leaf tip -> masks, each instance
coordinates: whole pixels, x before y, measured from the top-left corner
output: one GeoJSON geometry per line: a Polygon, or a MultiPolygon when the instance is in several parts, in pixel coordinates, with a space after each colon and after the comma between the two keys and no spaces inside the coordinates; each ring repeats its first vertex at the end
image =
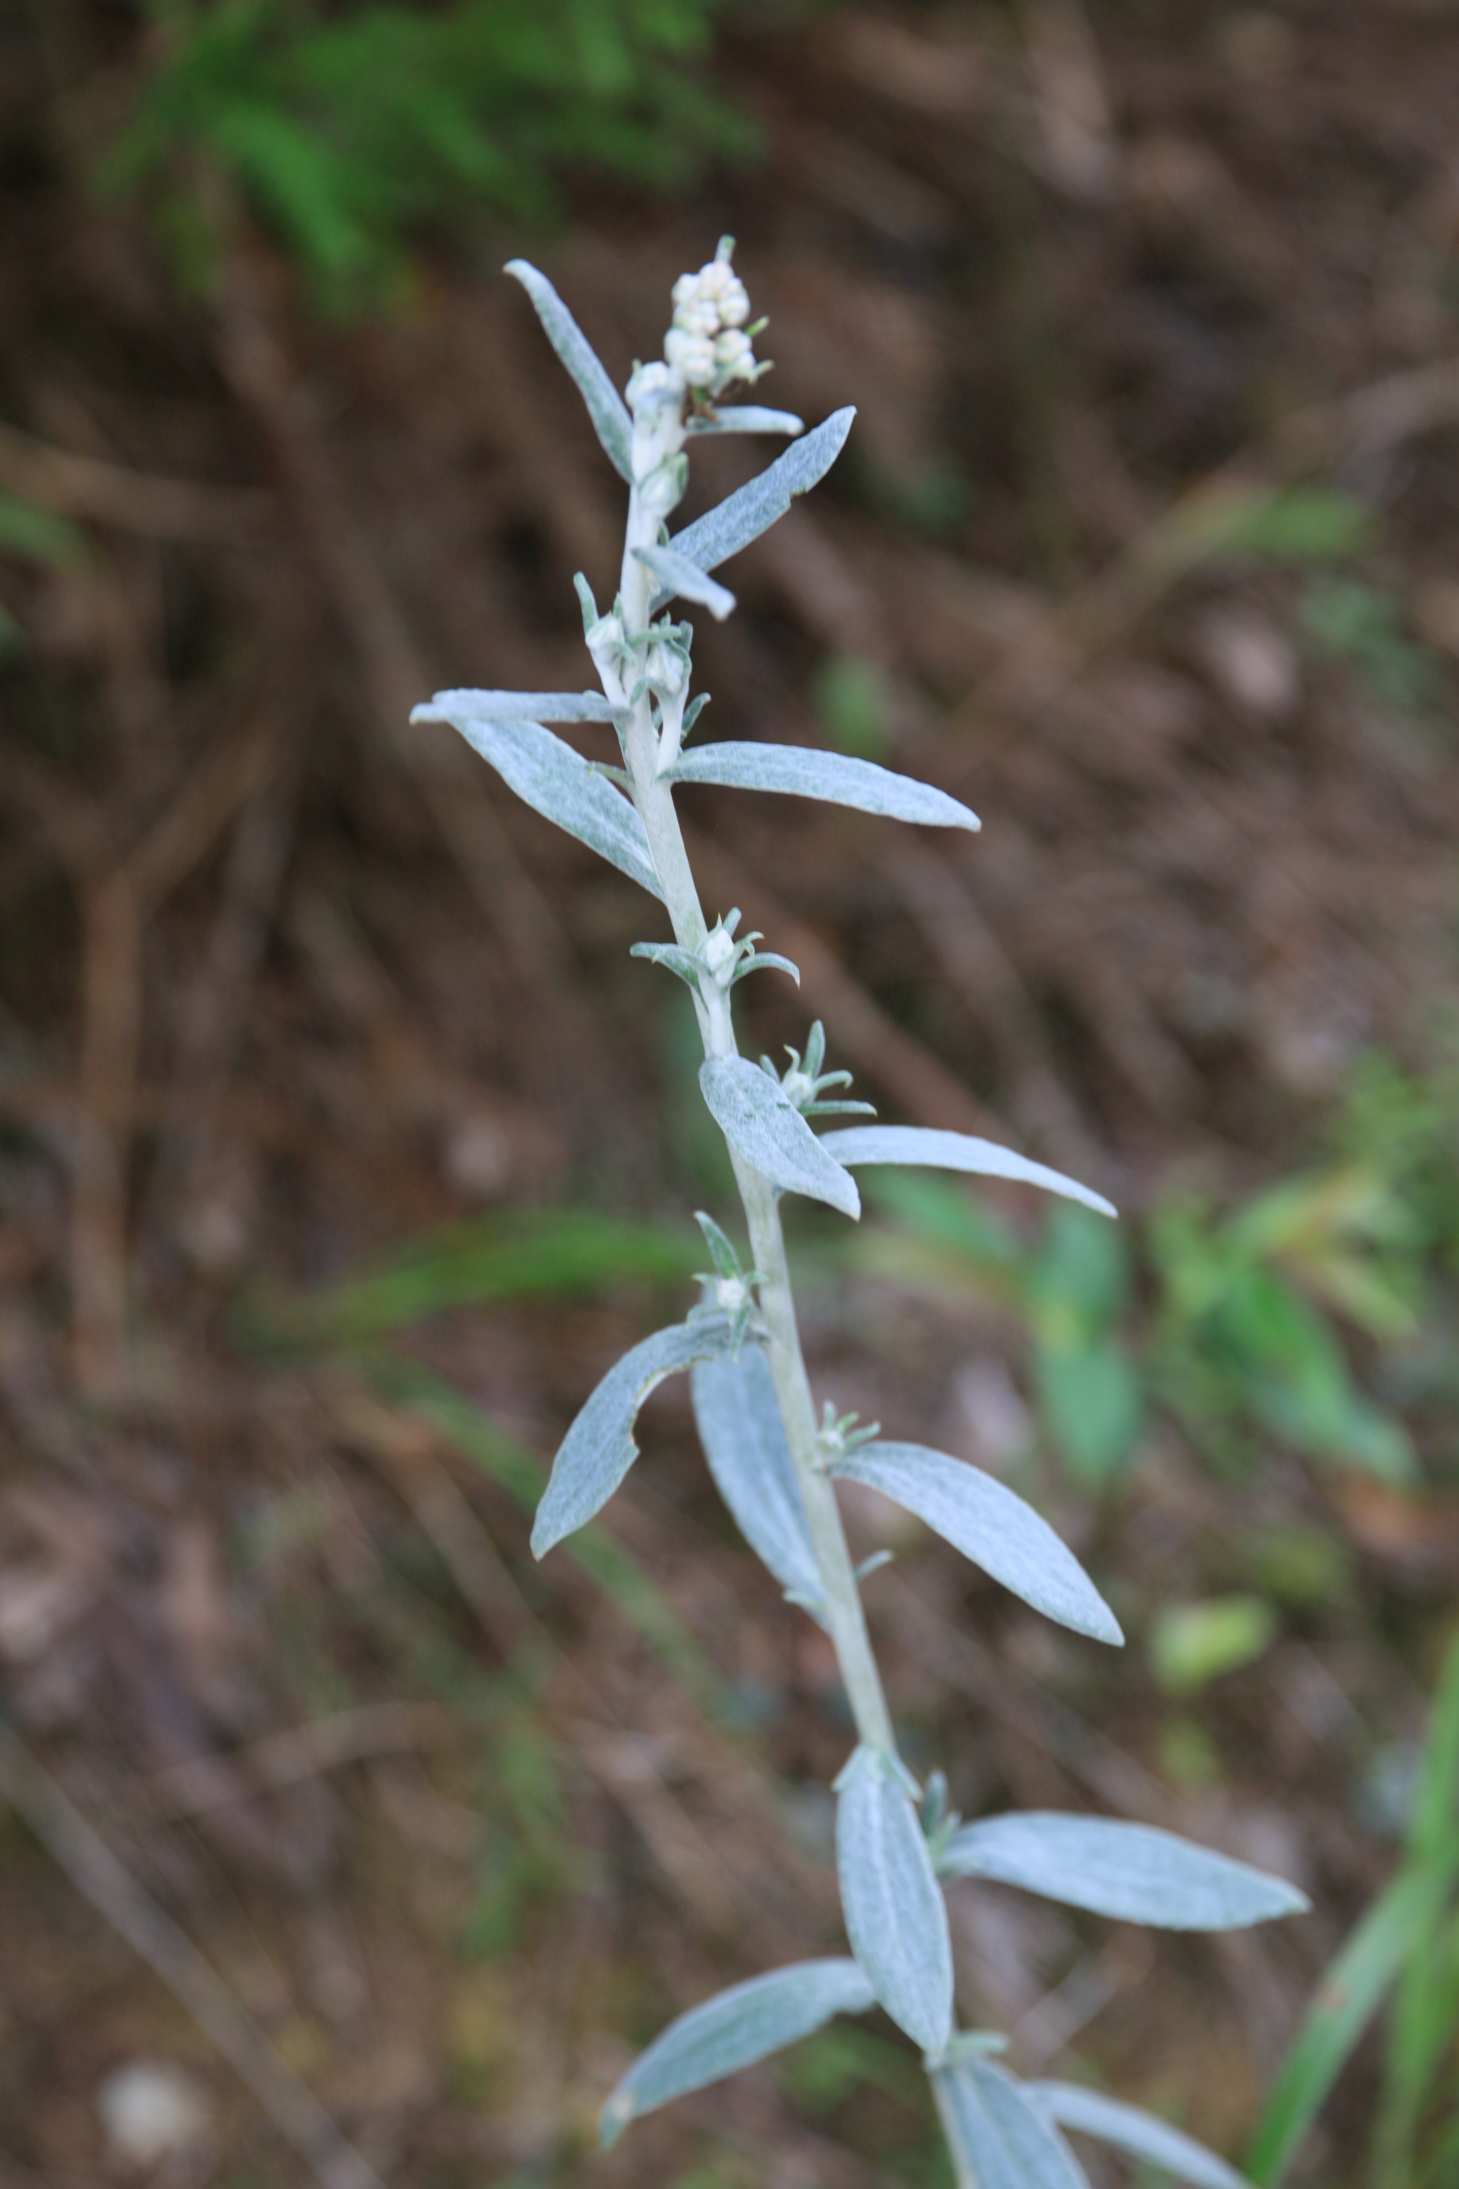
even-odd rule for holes
{"type": "Polygon", "coordinates": [[[599,2141],[601,2147],[605,2152],[614,2146],[633,2117],[632,2101],[624,2093],[615,2093],[602,2108],[599,2118],[599,2141]]]}
{"type": "Polygon", "coordinates": [[[859,1221],[862,1213],[861,1197],[855,1182],[848,1173],[843,1172],[845,1186],[839,1190],[832,1205],[853,1221],[859,1221]]]}
{"type": "Polygon", "coordinates": [[[1102,1597],[1097,1597],[1098,1609],[1088,1630],[1090,1638],[1100,1641],[1110,1646],[1122,1648],[1126,1646],[1126,1636],[1117,1618],[1102,1597]]]}

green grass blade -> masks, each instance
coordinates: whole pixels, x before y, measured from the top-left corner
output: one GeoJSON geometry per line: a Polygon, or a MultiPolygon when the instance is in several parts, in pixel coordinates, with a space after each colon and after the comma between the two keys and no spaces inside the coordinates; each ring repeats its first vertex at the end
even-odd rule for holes
{"type": "MultiPolygon", "coordinates": [[[[1448,1920],[1429,1932],[1416,1947],[1401,1973],[1388,2031],[1383,2086],[1374,2141],[1374,2173],[1385,2189],[1410,2189],[1415,2178],[1423,2115],[1434,2079],[1459,2026],[1459,1921],[1451,1907],[1448,1920]]],[[[1452,1644],[1440,1673],[1417,1790],[1410,1834],[1410,1866],[1433,1881],[1437,1892],[1450,1896],[1459,1877],[1459,1835],[1454,1827],[1459,1808],[1459,1644],[1452,1644]]]]}
{"type": "Polygon", "coordinates": [[[589,1208],[545,1208],[448,1226],[414,1242],[372,1273],[303,1295],[266,1296],[243,1312],[243,1338],[269,1349],[305,1350],[357,1345],[391,1333],[448,1309],[530,1299],[592,1295],[636,1279],[656,1286],[687,1278],[703,1261],[702,1245],[685,1230],[606,1216],[589,1208]]]}
{"type": "Polygon", "coordinates": [[[1293,2044],[1264,2111],[1245,2169],[1256,2189],[1278,2189],[1302,2141],[1355,2048],[1407,1960],[1430,1930],[1443,1904],[1442,1883],[1423,1871],[1402,1870],[1368,1911],[1328,1969],[1303,2028],[1293,2044]]]}

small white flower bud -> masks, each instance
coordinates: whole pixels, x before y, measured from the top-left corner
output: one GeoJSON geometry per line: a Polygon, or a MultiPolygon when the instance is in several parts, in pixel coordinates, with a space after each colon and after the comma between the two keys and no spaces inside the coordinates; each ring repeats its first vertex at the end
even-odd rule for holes
{"type": "Polygon", "coordinates": [[[689,387],[706,387],[714,377],[715,365],[713,344],[705,337],[689,334],[675,327],[665,338],[665,355],[669,364],[679,372],[689,387]]]}
{"type": "Polygon", "coordinates": [[[713,338],[720,328],[720,315],[713,302],[706,300],[693,300],[676,308],[673,326],[691,335],[713,338]]]}
{"type": "Polygon", "coordinates": [[[802,1109],[815,1098],[815,1083],[809,1075],[798,1069],[794,1069],[786,1074],[782,1082],[783,1091],[796,1108],[802,1109]]]}
{"type": "Polygon", "coordinates": [[[638,367],[629,382],[626,391],[629,407],[636,413],[678,405],[682,400],[684,390],[683,381],[670,365],[662,361],[653,361],[638,367]]]}
{"type": "Polygon", "coordinates": [[[698,295],[699,278],[697,274],[686,272],[675,280],[672,291],[672,299],[676,308],[686,304],[698,295]]]}
{"type": "Polygon", "coordinates": [[[714,259],[701,268],[698,278],[698,288],[701,295],[717,302],[727,291],[732,284],[739,286],[738,278],[726,262],[714,259]]]}
{"type": "Polygon", "coordinates": [[[705,964],[712,977],[722,985],[726,985],[738,954],[734,940],[720,923],[706,937],[702,953],[705,964]]]}
{"type": "Polygon", "coordinates": [[[734,1276],[718,1279],[713,1286],[715,1305],[728,1317],[733,1318],[751,1304],[751,1295],[749,1287],[743,1277],[734,1276]]]}
{"type": "Polygon", "coordinates": [[[721,295],[716,299],[719,317],[722,325],[727,328],[740,328],[748,321],[750,314],[750,302],[746,288],[737,276],[733,276],[721,295]]]}
{"type": "Polygon", "coordinates": [[[644,675],[652,688],[668,697],[676,697],[687,683],[688,669],[683,654],[678,648],[656,642],[649,647],[644,660],[644,675]]]}
{"type": "Polygon", "coordinates": [[[740,372],[753,370],[754,360],[751,342],[743,332],[736,328],[720,333],[714,344],[715,361],[722,371],[740,372]]]}

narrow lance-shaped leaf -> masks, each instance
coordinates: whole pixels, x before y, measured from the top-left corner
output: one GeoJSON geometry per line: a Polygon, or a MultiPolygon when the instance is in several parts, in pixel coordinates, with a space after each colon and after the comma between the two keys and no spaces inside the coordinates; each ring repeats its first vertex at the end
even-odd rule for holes
{"type": "Polygon", "coordinates": [[[538,1507],[531,1538],[532,1553],[538,1558],[592,1518],[615,1492],[638,1454],[633,1432],[637,1413],[651,1392],[666,1377],[726,1349],[730,1339],[725,1321],[705,1316],[663,1329],[633,1347],[603,1378],[575,1418],[555,1457],[548,1485],[538,1507]]]}
{"type": "Polygon", "coordinates": [[[590,691],[567,693],[531,693],[465,688],[438,692],[431,701],[413,710],[412,722],[439,720],[450,722],[462,720],[558,722],[594,721],[612,723],[616,710],[603,694],[590,691]]]}
{"type": "Polygon", "coordinates": [[[741,1983],[681,2015],[647,2048],[621,2080],[603,2109],[601,2129],[603,2143],[609,2146],[632,2120],[768,2057],[817,2030],[838,2013],[861,2013],[875,2004],[871,1985],[854,1960],[838,1958],[799,1963],[741,1983]]]}
{"type": "Polygon", "coordinates": [[[794,437],[804,433],[804,421],[794,414],[782,410],[752,405],[718,407],[710,416],[690,418],[687,431],[693,436],[745,433],[777,434],[794,437]]]}
{"type": "Polygon", "coordinates": [[[830,1157],[778,1082],[743,1057],[709,1059],[701,1068],[699,1078],[705,1102],[735,1153],[779,1188],[821,1200],[854,1218],[860,1215],[860,1198],[852,1178],[830,1157]]]}
{"type": "MultiPolygon", "coordinates": [[[[711,570],[753,542],[789,510],[792,500],[815,486],[832,465],[844,445],[855,416],[854,407],[840,409],[788,449],[756,477],[671,538],[670,547],[702,570],[711,570]]],[[[674,596],[667,590],[655,599],[656,610],[674,596]]]]}
{"type": "MultiPolygon", "coordinates": [[[[643,825],[630,803],[568,745],[538,723],[524,720],[505,724],[441,710],[441,714],[490,765],[526,804],[598,853],[660,900],[662,893],[643,825]]],[[[412,720],[438,720],[433,704],[412,714],[412,720]]]]}
{"type": "Polygon", "coordinates": [[[710,576],[694,562],[671,547],[635,547],[633,554],[668,590],[668,597],[678,596],[709,609],[717,621],[724,621],[732,613],[736,604],[734,595],[710,576]]]}
{"type": "Polygon", "coordinates": [[[946,1905],[934,1871],[917,1810],[891,1757],[864,1746],[858,1748],[838,1783],[837,1866],[845,1920],[853,1950],[887,2013],[931,2057],[941,2056],[949,2041],[952,2021],[953,1973],[946,1905]]]}
{"type": "Polygon", "coordinates": [[[1199,2142],[1140,2108],[1077,2085],[1054,2081],[1024,2083],[1023,2093],[1034,2106],[1059,2127],[1090,2135],[1173,2177],[1193,2189],[1251,2189],[1245,2178],[1199,2142]]]}
{"type": "Polygon", "coordinates": [[[1160,1829],[1118,1820],[1054,1812],[1011,1812],[965,1824],[952,1836],[938,1858],[943,1876],[979,1878],[1004,1883],[1113,1918],[1161,1928],[1210,1931],[1241,1928],[1306,1911],[1307,1897],[1285,1881],[1160,1829]]]}
{"type": "Polygon", "coordinates": [[[1089,2189],[1088,2180],[1046,2115],[1011,2076],[985,2059],[967,2057],[934,2072],[942,2101],[941,2112],[959,2158],[965,2162],[980,2189],[1089,2189]]]}
{"type": "Polygon", "coordinates": [[[697,1365],[690,1385],[700,1440],[715,1483],[743,1535],[788,1596],[819,1617],[823,1591],[769,1364],[762,1346],[746,1344],[736,1356],[726,1355],[697,1365]]]}
{"type": "Polygon", "coordinates": [[[850,1449],[834,1461],[833,1474],[871,1487],[916,1515],[994,1579],[1041,1613],[1078,1633],[1116,1646],[1124,1640],[1117,1621],[1078,1561],[1039,1514],[1002,1483],[966,1461],[914,1444],[878,1442],[850,1449]]]}
{"type": "Polygon", "coordinates": [[[700,747],[680,755],[669,772],[670,780],[807,797],[895,820],[976,831],[981,825],[975,813],[939,789],[865,761],[816,749],[731,741],[700,747]]]}
{"type": "Polygon", "coordinates": [[[632,424],[628,410],[607,372],[552,283],[526,261],[514,259],[503,269],[525,287],[555,352],[578,387],[603,449],[622,478],[632,484],[631,453],[632,424]]]}
{"type": "Polygon", "coordinates": [[[1105,1197],[1051,1168],[984,1139],[952,1131],[906,1126],[865,1126],[838,1130],[822,1135],[822,1144],[846,1166],[869,1165],[923,1166],[1001,1178],[1034,1185],[1080,1203],[1101,1214],[1115,1218],[1117,1211],[1105,1197]]]}

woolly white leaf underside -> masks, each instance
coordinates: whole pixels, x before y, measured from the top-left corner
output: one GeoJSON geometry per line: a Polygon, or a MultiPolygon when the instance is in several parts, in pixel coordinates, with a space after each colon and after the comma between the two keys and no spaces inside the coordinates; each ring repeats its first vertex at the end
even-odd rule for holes
{"type": "Polygon", "coordinates": [[[854,1960],[838,1958],[796,1964],[738,1984],[673,2021],[623,2076],[603,2110],[602,2141],[611,2144],[629,2122],[675,2099],[749,2067],[819,2029],[837,2013],[863,2013],[875,2002],[871,1985],[854,1960]]]}
{"type": "Polygon", "coordinates": [[[1155,1927],[1182,1930],[1232,1930],[1303,1912],[1309,1904],[1300,1890],[1262,1871],[1154,1827],[1112,1819],[1051,1812],[1012,1812],[971,1822],[955,1833],[940,1857],[939,1868],[944,1877],[976,1878],[1011,1885],[1109,1917],[1155,1927]]]}
{"type": "Polygon", "coordinates": [[[1053,2081],[1023,2084],[1026,2099],[1059,2127],[1089,2135],[1155,2167],[1193,2189],[1251,2189],[1247,2179],[1197,2141],[1142,2109],[1077,2085],[1053,2081]]]}
{"type": "Polygon", "coordinates": [[[498,773],[511,790],[535,811],[593,850],[661,901],[662,893],[643,825],[632,805],[568,745],[539,723],[525,720],[498,722],[437,708],[435,702],[415,711],[411,720],[445,719],[498,773]]]}
{"type": "Polygon", "coordinates": [[[937,1168],[1030,1184],[1078,1202],[1113,1219],[1118,1212],[1105,1197],[1051,1168],[977,1136],[930,1128],[876,1125],[846,1128],[822,1135],[822,1144],[845,1166],[897,1165],[937,1168]]]}
{"type": "Polygon", "coordinates": [[[901,821],[976,831],[981,825],[973,811],[933,786],[850,756],[808,748],[729,741],[682,753],[668,774],[676,783],[705,784],[803,797],[901,821]]]}
{"type": "Polygon", "coordinates": [[[818,1617],[821,1607],[822,1585],[768,1361],[762,1347],[746,1343],[739,1352],[699,1364],[692,1373],[691,1388],[698,1433],[713,1478],[740,1531],[788,1596],[818,1617]]]}
{"type": "Polygon", "coordinates": [[[638,1454],[633,1431],[637,1414],[651,1392],[667,1377],[728,1348],[728,1324],[705,1316],[660,1330],[631,1349],[600,1382],[573,1421],[555,1458],[547,1488],[538,1506],[531,1539],[533,1554],[539,1558],[595,1515],[617,1489],[638,1454]]]}
{"type": "Polygon", "coordinates": [[[642,547],[633,549],[634,557],[644,565],[668,592],[669,597],[677,595],[690,602],[706,607],[717,620],[725,621],[735,607],[735,596],[691,559],[671,547],[642,547]]]}
{"type": "Polygon", "coordinates": [[[887,2013],[929,2056],[943,2053],[952,2033],[953,1973],[946,1903],[935,1876],[919,1816],[891,1760],[863,1747],[858,1750],[840,1783],[837,1816],[837,1866],[843,1909],[852,1948],[887,2013]]]}
{"type": "Polygon", "coordinates": [[[1042,1614],[1087,1637],[1116,1645],[1124,1640],[1117,1621],[1078,1561],[1040,1515],[1001,1482],[969,1463],[918,1445],[885,1442],[855,1447],[834,1461],[833,1474],[875,1489],[918,1517],[993,1578],[1042,1614]]]}
{"type": "Polygon", "coordinates": [[[705,1102],[735,1153],[777,1187],[823,1201],[854,1219],[860,1214],[860,1198],[853,1179],[829,1154],[776,1080],[744,1057],[707,1059],[698,1076],[705,1102]]]}
{"type": "Polygon", "coordinates": [[[590,691],[567,693],[524,693],[487,689],[462,688],[438,692],[429,703],[413,710],[411,721],[467,719],[506,723],[525,719],[541,723],[589,721],[612,723],[616,710],[602,694],[590,691]]]}
{"type": "Polygon", "coordinates": [[[1087,2178],[1047,2117],[1010,2075],[982,2059],[966,2059],[936,2072],[961,2158],[970,2166],[979,2189],[1089,2189],[1087,2178]]]}
{"type": "Polygon", "coordinates": [[[554,350],[577,386],[602,447],[621,477],[631,485],[631,418],[607,371],[551,282],[527,262],[516,258],[503,269],[525,288],[554,350]]]}
{"type": "MultiPolygon", "coordinates": [[[[833,464],[844,445],[855,416],[854,407],[840,409],[799,440],[757,476],[671,538],[669,547],[702,570],[711,570],[745,548],[788,512],[793,500],[816,485],[833,464]]],[[[672,591],[662,590],[653,603],[655,612],[673,598],[672,591]]]]}

